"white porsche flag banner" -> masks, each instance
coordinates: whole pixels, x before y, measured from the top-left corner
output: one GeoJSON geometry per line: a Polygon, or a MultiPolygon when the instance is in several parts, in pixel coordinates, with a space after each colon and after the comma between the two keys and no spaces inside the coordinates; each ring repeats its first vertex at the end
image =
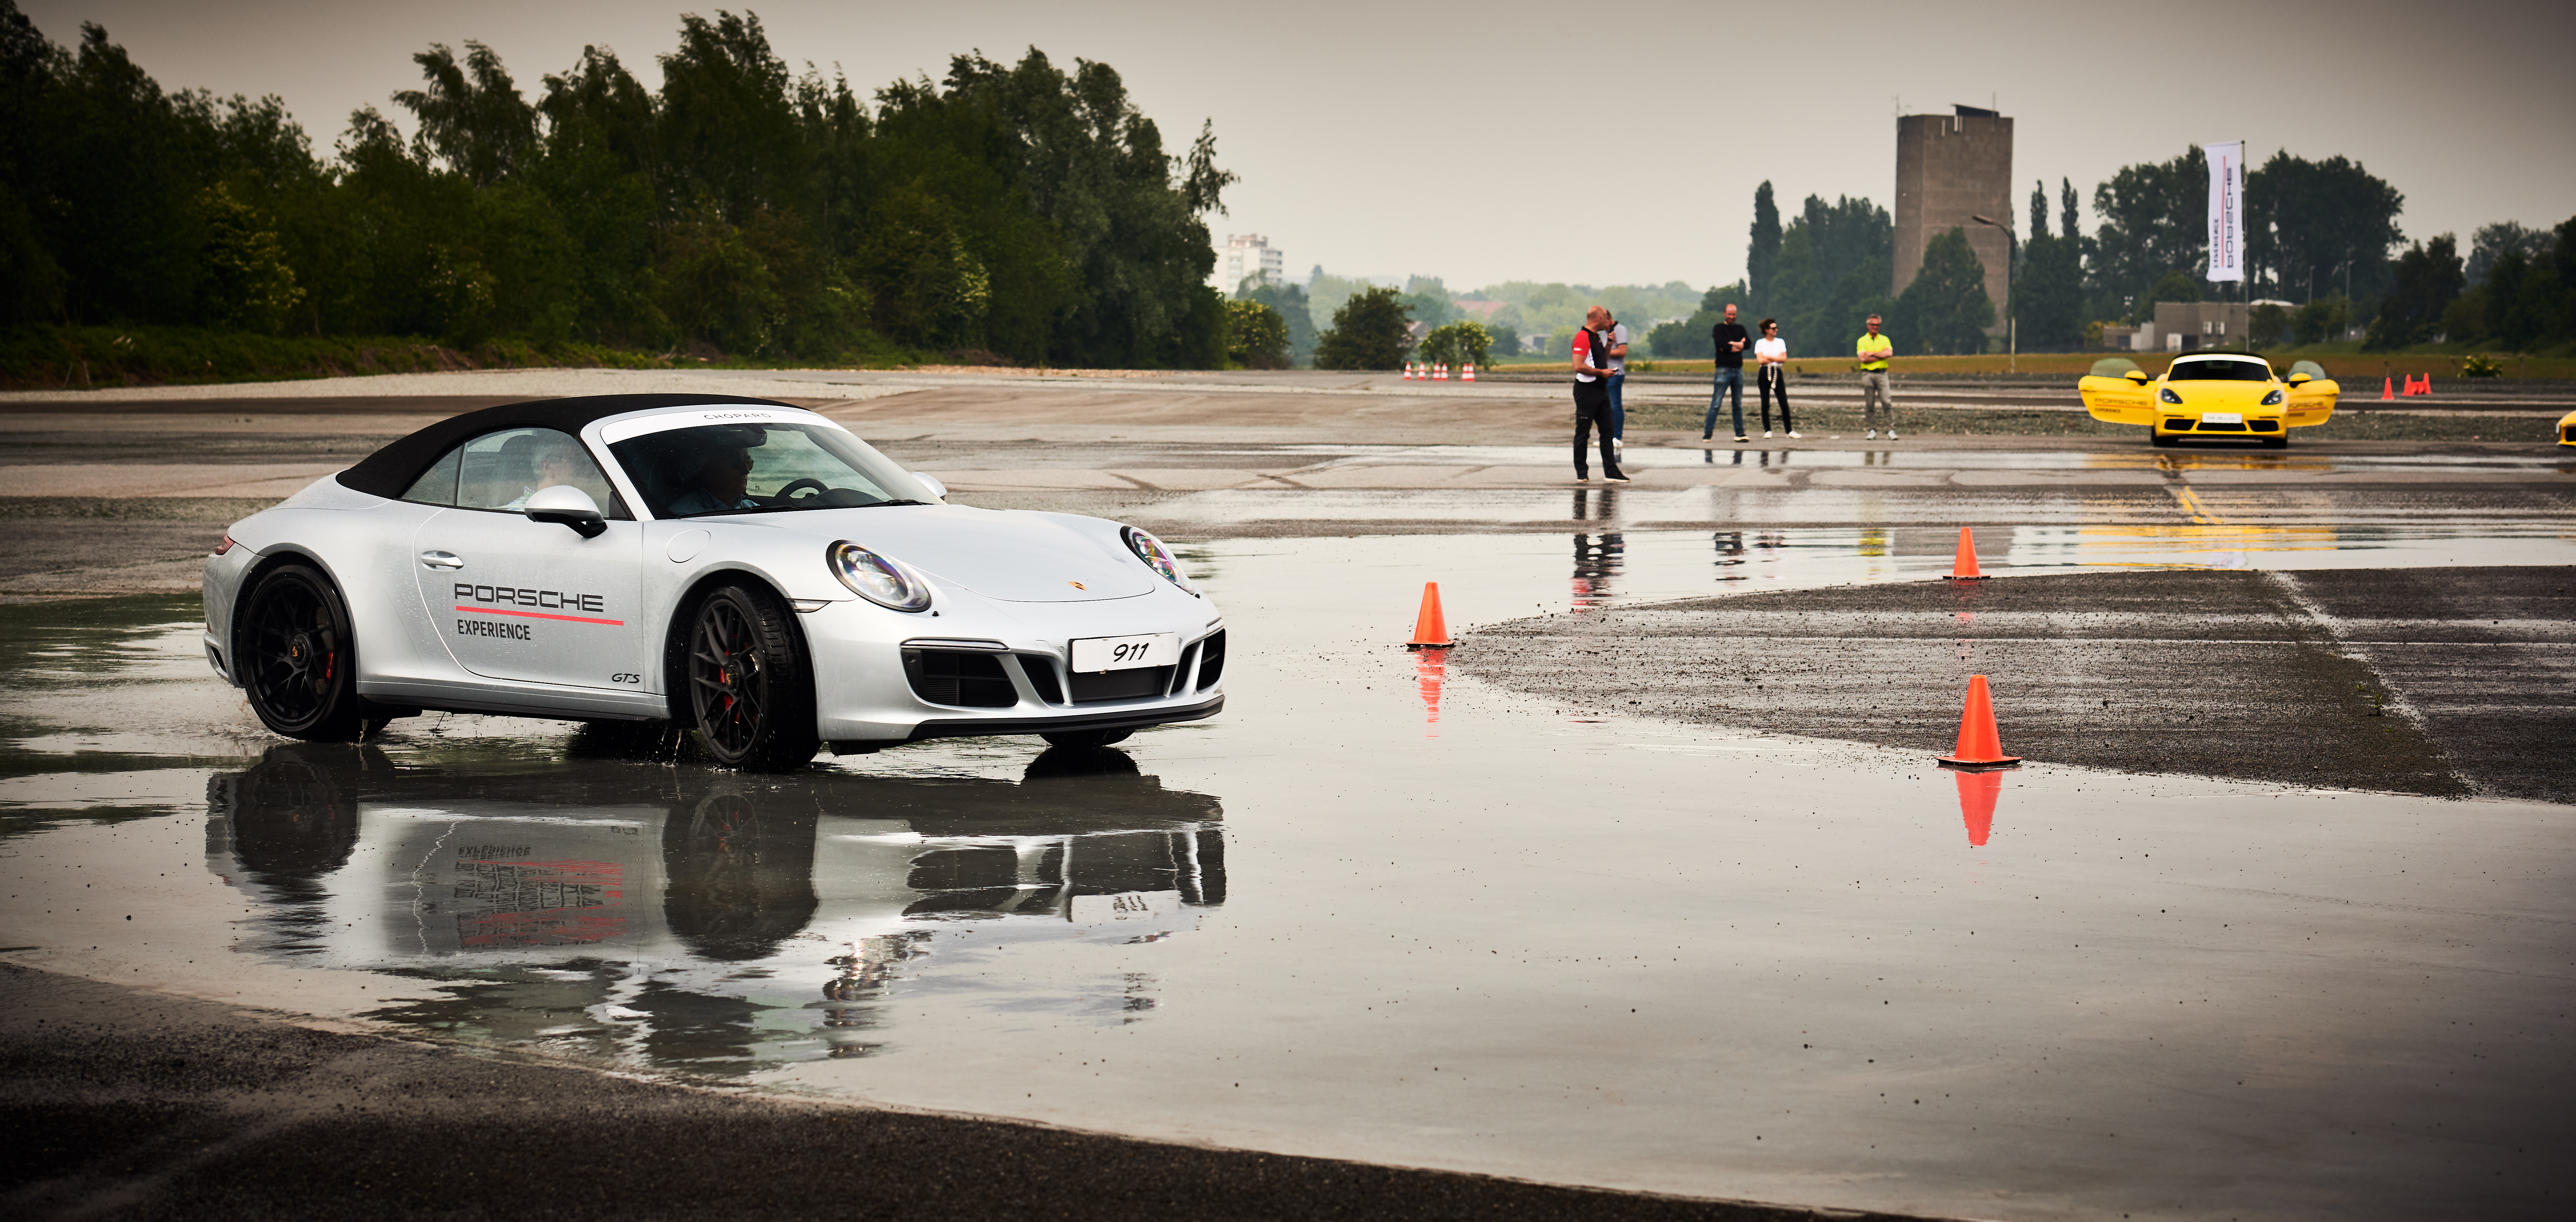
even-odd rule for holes
{"type": "Polygon", "coordinates": [[[2244,280],[2244,242],[2242,141],[2210,144],[2204,147],[2210,174],[2208,205],[2208,278],[2211,282],[2244,280]]]}

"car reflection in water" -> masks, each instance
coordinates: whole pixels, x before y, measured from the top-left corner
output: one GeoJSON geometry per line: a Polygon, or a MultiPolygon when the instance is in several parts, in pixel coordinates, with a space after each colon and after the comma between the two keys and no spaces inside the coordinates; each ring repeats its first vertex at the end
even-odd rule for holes
{"type": "Polygon", "coordinates": [[[1048,750],[1015,782],[969,777],[893,778],[817,772],[765,778],[611,759],[463,767],[400,767],[375,747],[291,743],[209,783],[208,866],[254,901],[240,950],[413,978],[422,987],[369,1017],[608,1062],[731,1075],[786,1061],[868,1054],[886,1041],[888,994],[945,992],[1012,1011],[1134,1022],[1157,1004],[1152,977],[1127,970],[1099,980],[997,952],[1023,944],[1153,942],[1196,928],[1200,914],[1226,897],[1220,804],[1208,795],[1166,790],[1123,752],[1048,750]],[[931,955],[984,971],[928,970],[931,955]]]}

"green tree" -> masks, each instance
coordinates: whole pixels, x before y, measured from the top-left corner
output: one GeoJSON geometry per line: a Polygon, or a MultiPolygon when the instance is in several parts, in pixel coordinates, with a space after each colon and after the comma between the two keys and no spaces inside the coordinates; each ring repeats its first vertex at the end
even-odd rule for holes
{"type": "Polygon", "coordinates": [[[1280,315],[1286,331],[1290,366],[1302,366],[1311,362],[1316,346],[1317,330],[1313,322],[1305,289],[1300,285],[1260,283],[1249,279],[1238,294],[1239,298],[1268,306],[1280,315]]]}
{"type": "Polygon", "coordinates": [[[2268,284],[2276,294],[2307,300],[2330,285],[2339,285],[2348,264],[2358,274],[2357,289],[2368,291],[2376,286],[2389,250],[2403,240],[2396,222],[2405,198],[2392,185],[2369,174],[2360,164],[2341,156],[2310,162],[2283,151],[2247,175],[2245,193],[2247,263],[2255,284],[2268,284]]]}
{"type": "MultiPolygon", "coordinates": [[[[1784,238],[1772,183],[1766,179],[1757,189],[1754,202],[1754,217],[1751,227],[1746,259],[1747,276],[1744,282],[1748,287],[1744,304],[1749,310],[1767,301],[1784,238]]],[[[1703,309],[1714,308],[1703,303],[1703,309]]]]}
{"type": "Polygon", "coordinates": [[[2167,273],[2137,297],[2133,319],[2141,323],[2153,321],[2156,303],[2167,301],[2193,303],[2204,301],[2204,282],[2193,275],[2178,271],[2167,273]]]}
{"type": "Polygon", "coordinates": [[[2467,282],[2454,235],[2444,234],[2409,248],[2396,263],[2393,289],[2385,295],[2364,339],[2364,351],[2388,351],[2428,340],[2450,303],[2459,297],[2467,282]]]}
{"type": "Polygon", "coordinates": [[[1226,303],[1228,358],[1233,365],[1248,369],[1283,369],[1289,367],[1290,356],[1288,324],[1280,312],[1261,302],[1237,299],[1226,303]]]}
{"type": "Polygon", "coordinates": [[[2206,260],[2208,170],[2204,151],[2195,144],[2183,154],[2165,162],[2126,166],[2094,190],[2093,205],[2099,220],[2091,271],[2106,293],[2113,298],[2140,295],[2170,273],[2199,277],[2206,260]]]}
{"type": "Polygon", "coordinates": [[[2293,337],[2298,344],[2311,345],[2339,340],[2350,325],[2351,311],[2349,301],[2339,293],[2322,297],[2301,306],[2293,315],[2293,337]]]}
{"type": "Polygon", "coordinates": [[[1481,324],[1471,319],[1449,323],[1435,328],[1425,336],[1418,351],[1420,359],[1450,365],[1453,369],[1468,364],[1489,365],[1493,339],[1481,324]]]}
{"type": "Polygon", "coordinates": [[[1893,225],[1888,213],[1867,199],[1843,197],[1830,204],[1815,196],[1808,196],[1799,215],[1786,228],[1768,288],[1758,294],[1759,308],[1750,308],[1746,321],[1766,315],[1780,319],[1782,337],[1794,345],[1821,343],[1826,336],[1855,334],[1868,311],[1885,312],[1893,272],[1893,225]]]}
{"type": "Polygon", "coordinates": [[[2291,310],[2279,305],[2264,304],[2253,306],[2249,313],[2249,326],[2252,342],[2259,347],[2270,347],[2289,341],[2293,330],[2293,316],[2291,310]]]}
{"type": "Polygon", "coordinates": [[[1411,317],[1403,295],[1393,288],[1380,286],[1350,296],[1334,313],[1331,328],[1320,335],[1314,365],[1319,369],[1350,370],[1394,370],[1404,362],[1411,317]]]}
{"type": "Polygon", "coordinates": [[[204,287],[208,312],[220,326],[269,334],[282,332],[305,294],[287,263],[276,234],[251,208],[235,199],[227,187],[220,183],[200,193],[206,240],[200,256],[205,270],[204,287]]]}
{"type": "Polygon", "coordinates": [[[449,47],[439,43],[412,57],[422,69],[428,88],[395,92],[393,100],[417,116],[421,139],[456,172],[478,187],[493,185],[520,168],[534,154],[537,143],[537,112],[522,96],[496,54],[481,42],[467,41],[467,60],[461,65],[449,47]]]}
{"type": "Polygon", "coordinates": [[[1977,353],[1986,350],[1985,328],[1994,322],[1995,310],[1984,289],[1985,272],[1960,226],[1927,241],[1923,267],[1893,306],[1894,319],[1911,338],[1903,342],[1919,354],[1977,353]]]}
{"type": "Polygon", "coordinates": [[[2085,297],[2079,248],[2076,242],[2041,230],[2021,247],[2022,267],[2012,286],[2011,305],[2017,319],[2020,347],[2035,351],[2072,349],[2082,343],[2085,297]]]}

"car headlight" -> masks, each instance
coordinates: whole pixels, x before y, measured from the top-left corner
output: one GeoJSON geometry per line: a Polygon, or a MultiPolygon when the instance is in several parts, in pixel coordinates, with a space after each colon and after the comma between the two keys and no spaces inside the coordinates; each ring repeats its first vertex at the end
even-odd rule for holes
{"type": "Polygon", "coordinates": [[[1157,538],[1149,533],[1133,527],[1124,527],[1122,537],[1129,548],[1143,563],[1182,590],[1196,597],[1199,593],[1184,573],[1170,549],[1157,538]]]}
{"type": "Polygon", "coordinates": [[[839,541],[827,548],[827,563],[838,580],[853,592],[873,603],[898,611],[917,612],[928,609],[932,600],[932,592],[928,582],[902,564],[852,542],[839,541]]]}
{"type": "Polygon", "coordinates": [[[2260,402],[2261,406],[2274,406],[2282,404],[2285,396],[2283,390],[2275,388],[2266,395],[2260,402]]]}
{"type": "Polygon", "coordinates": [[[2160,388],[2159,397],[2165,403],[2180,405],[2184,400],[2170,387],[2160,388]]]}

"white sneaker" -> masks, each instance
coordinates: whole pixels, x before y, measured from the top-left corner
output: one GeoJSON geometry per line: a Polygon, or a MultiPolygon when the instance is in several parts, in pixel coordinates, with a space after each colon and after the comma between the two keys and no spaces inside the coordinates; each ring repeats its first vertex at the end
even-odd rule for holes
{"type": "Polygon", "coordinates": [[[1865,439],[1877,439],[1877,430],[1873,428],[1868,431],[1865,439]]]}
{"type": "Polygon", "coordinates": [[[1892,440],[1898,439],[1898,435],[1896,431],[1891,428],[1887,434],[1887,439],[1892,440]]]}
{"type": "Polygon", "coordinates": [[[1802,434],[1793,430],[1786,435],[1792,439],[1798,439],[1802,438],[1802,434]]]}
{"type": "Polygon", "coordinates": [[[1614,452],[1624,452],[1624,440],[1619,438],[1614,438],[1612,444],[1614,452]]]}
{"type": "Polygon", "coordinates": [[[1762,435],[1764,439],[1771,439],[1773,436],[1773,431],[1766,429],[1762,435]]]}

